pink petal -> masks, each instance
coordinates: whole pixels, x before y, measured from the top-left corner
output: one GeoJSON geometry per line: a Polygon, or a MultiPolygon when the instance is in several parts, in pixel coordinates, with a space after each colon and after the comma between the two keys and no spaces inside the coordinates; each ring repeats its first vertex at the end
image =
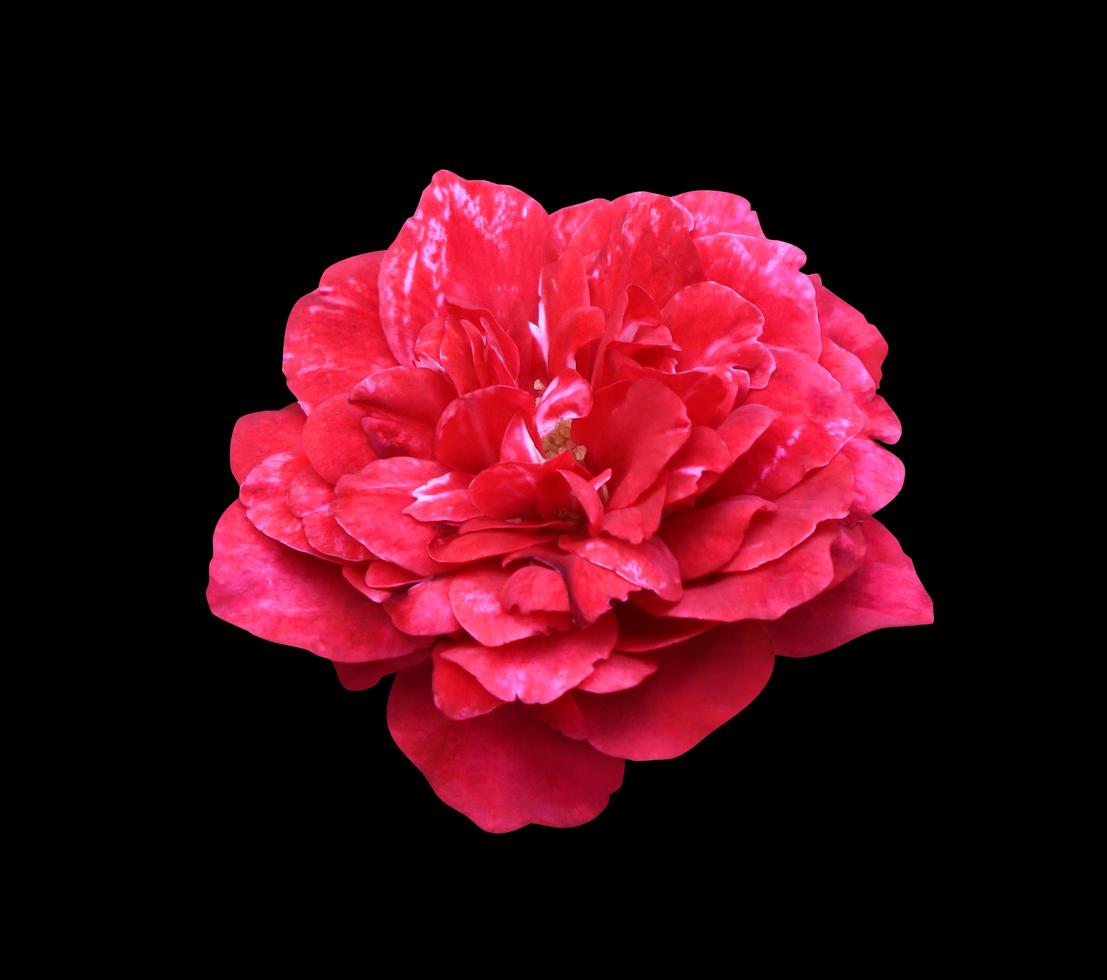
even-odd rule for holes
{"type": "Polygon", "coordinates": [[[673,199],[689,211],[694,220],[693,238],[722,232],[759,237],[764,237],[757,216],[746,199],[734,194],[716,191],[694,191],[676,195],[673,199]]]}
{"type": "Polygon", "coordinates": [[[785,556],[750,571],[725,575],[715,581],[686,586],[682,600],[667,608],[650,594],[643,594],[640,600],[643,606],[656,615],[734,622],[746,619],[776,619],[794,607],[810,600],[828,587],[834,575],[832,548],[840,532],[840,522],[834,521],[821,528],[785,556]]]}
{"type": "Polygon", "coordinates": [[[606,754],[636,760],[668,759],[680,756],[745,708],[763,689],[771,674],[774,658],[769,640],[761,624],[743,623],[719,628],[658,654],[659,670],[635,687],[619,693],[600,695],[576,693],[574,697],[586,719],[589,743],[606,754]]]}
{"type": "Polygon", "coordinates": [[[678,364],[683,369],[712,365],[739,366],[749,352],[746,345],[760,337],[764,318],[759,309],[732,289],[719,283],[707,281],[689,285],[677,292],[665,306],[664,317],[672,332],[673,340],[679,347],[678,364]]]}
{"type": "Polygon", "coordinates": [[[339,567],[285,547],[261,533],[248,520],[244,507],[236,501],[224,513],[215,530],[206,599],[213,614],[266,640],[303,648],[330,660],[354,662],[384,660],[405,655],[422,643],[396,630],[384,613],[347,584],[339,567]]]}
{"type": "Polygon", "coordinates": [[[603,247],[609,237],[611,225],[614,216],[612,202],[602,199],[594,199],[561,209],[550,216],[551,239],[559,254],[571,246],[583,256],[596,252],[603,247]]]}
{"type": "Polygon", "coordinates": [[[431,541],[427,549],[430,556],[436,561],[444,563],[465,563],[503,554],[552,540],[555,533],[545,529],[529,529],[509,530],[505,529],[481,531],[447,537],[439,537],[431,541]]]}
{"type": "Polygon", "coordinates": [[[451,633],[460,628],[451,608],[449,596],[450,576],[442,576],[412,585],[406,593],[385,600],[382,607],[390,617],[394,625],[404,633],[415,636],[432,636],[451,633]]]}
{"type": "Polygon", "coordinates": [[[666,600],[678,600],[682,594],[681,573],[676,560],[662,539],[655,538],[636,544],[608,536],[581,538],[562,536],[558,542],[560,547],[618,575],[643,589],[651,590],[666,600]]]}
{"type": "Polygon", "coordinates": [[[737,496],[673,516],[665,521],[658,534],[668,547],[678,563],[681,577],[686,581],[706,575],[726,565],[738,551],[751,521],[759,511],[773,510],[774,505],[758,496],[737,496]]]}
{"type": "Polygon", "coordinates": [[[476,504],[470,491],[471,477],[467,474],[451,472],[427,482],[413,491],[414,501],[405,508],[405,513],[423,522],[443,521],[459,523],[484,514],[483,510],[476,504]]]}
{"type": "Polygon", "coordinates": [[[347,392],[363,377],[396,365],[382,331],[378,315],[377,280],[384,252],[373,252],[346,259],[331,266],[322,275],[319,288],[301,298],[293,308],[287,323],[284,345],[284,371],[290,389],[308,409],[334,395],[347,392]]]}
{"type": "Polygon", "coordinates": [[[587,736],[587,730],[584,718],[573,696],[573,692],[569,691],[557,699],[547,704],[536,704],[528,706],[532,716],[539,718],[556,731],[574,740],[584,740],[587,736]]]}
{"type": "Polygon", "coordinates": [[[572,248],[563,253],[557,261],[546,265],[542,272],[537,341],[540,348],[546,352],[546,377],[555,376],[570,366],[569,361],[576,352],[569,320],[575,311],[591,306],[588,283],[580,253],[572,248]]]}
{"type": "Polygon", "coordinates": [[[613,601],[622,601],[639,588],[620,576],[587,560],[548,546],[539,546],[525,549],[504,560],[532,559],[558,571],[565,581],[569,596],[572,621],[579,628],[594,622],[607,612],[613,601]]]}
{"type": "Polygon", "coordinates": [[[497,709],[505,703],[487,690],[475,677],[453,662],[441,656],[442,645],[433,652],[432,693],[435,707],[449,718],[456,721],[462,721],[484,715],[497,709]]]}
{"type": "Polygon", "coordinates": [[[771,512],[759,515],[748,528],[735,557],[724,567],[727,572],[748,571],[785,554],[813,533],[817,525],[826,520],[846,517],[850,510],[850,503],[853,496],[853,470],[848,459],[840,455],[820,469],[811,471],[800,483],[774,501],[775,507],[771,512]]]}
{"type": "Polygon", "coordinates": [[[765,390],[750,392],[747,404],[762,404],[780,413],[756,443],[722,478],[712,491],[713,496],[753,493],[772,499],[796,485],[810,470],[826,465],[861,428],[864,418],[852,401],[828,372],[806,356],[779,348],[775,353],[778,367],[765,390]]]}
{"type": "Polygon", "coordinates": [[[696,495],[701,488],[701,480],[705,473],[720,474],[728,468],[733,460],[729,447],[716,430],[705,426],[693,426],[688,440],[667,464],[668,476],[665,503],[670,505],[696,495]]]}
{"type": "Polygon", "coordinates": [[[599,694],[606,694],[629,689],[637,685],[657,670],[657,661],[645,657],[631,656],[613,652],[608,658],[597,663],[594,670],[577,686],[579,690],[599,694]]]}
{"type": "Polygon", "coordinates": [[[593,408],[593,398],[591,386],[578,374],[572,370],[564,370],[552,379],[540,396],[535,412],[535,422],[539,435],[544,437],[552,431],[561,419],[574,420],[587,415],[593,408]]]}
{"type": "Polygon", "coordinates": [[[407,222],[385,256],[380,273],[380,313],[384,332],[400,364],[411,364],[415,337],[426,322],[444,313],[447,299],[489,310],[521,348],[528,339],[528,323],[536,319],[538,285],[550,219],[538,203],[516,188],[482,181],[466,181],[445,170],[437,172],[422,195],[418,209],[407,222]]]}
{"type": "MultiPolygon", "coordinates": [[[[560,469],[546,472],[541,478],[536,491],[539,514],[550,517],[567,512],[573,519],[582,515],[587,521],[590,530],[595,533],[599,530],[604,516],[604,507],[594,484],[571,470],[560,469]]],[[[603,472],[610,478],[610,469],[603,472]]]]}
{"type": "Polygon", "coordinates": [[[903,462],[896,456],[877,444],[871,438],[859,437],[852,440],[844,446],[841,454],[849,460],[853,468],[853,509],[865,514],[871,514],[883,508],[897,496],[904,484],[905,470],[903,462]]]}
{"type": "Polygon", "coordinates": [[[389,728],[399,748],[425,775],[438,797],[490,833],[505,833],[531,823],[560,827],[577,826],[595,818],[606,807],[609,797],[622,783],[624,762],[595,751],[587,744],[560,735],[520,704],[508,704],[489,714],[462,722],[452,721],[435,707],[431,692],[430,664],[423,664],[398,674],[391,687],[387,715],[389,728]]]}
{"type": "Polygon", "coordinates": [[[350,585],[374,603],[380,603],[392,596],[393,592],[389,589],[376,588],[369,585],[365,580],[366,569],[359,566],[347,566],[342,567],[342,575],[350,585]]]}
{"type": "Polygon", "coordinates": [[[422,523],[402,511],[413,502],[414,488],[443,473],[435,462],[404,457],[392,457],[371,462],[360,473],[343,476],[336,486],[334,513],[340,525],[378,557],[403,566],[423,575],[431,575],[439,566],[427,555],[427,546],[436,534],[435,526],[422,523]]]}
{"type": "Polygon", "coordinates": [[[293,479],[308,463],[302,451],[275,453],[253,468],[241,485],[239,498],[246,509],[247,517],[256,528],[275,540],[308,554],[318,554],[308,542],[301,520],[290,509],[288,497],[290,485],[293,479]]]}
{"type": "Polygon", "coordinates": [[[607,615],[585,630],[573,630],[525,639],[491,648],[472,642],[448,643],[439,648],[441,657],[456,663],[474,676],[492,694],[504,701],[520,700],[529,703],[549,703],[574,687],[593,672],[595,664],[610,654],[616,638],[615,618],[607,615]]]}
{"type": "Polygon", "coordinates": [[[306,416],[298,404],[294,403],[278,411],[262,411],[243,416],[237,420],[231,437],[230,456],[231,471],[240,484],[253,468],[266,458],[276,453],[293,451],[299,447],[301,434],[306,416]]]}
{"type": "Polygon", "coordinates": [[[611,467],[612,473],[610,507],[615,510],[635,503],[642,494],[650,488],[669,460],[688,438],[691,426],[684,404],[674,393],[657,381],[644,379],[631,382],[621,382],[596,392],[593,410],[587,418],[576,420],[571,427],[574,443],[587,446],[586,464],[594,471],[611,467]]]}
{"type": "Polygon", "coordinates": [[[361,424],[375,452],[382,457],[402,456],[434,458],[435,430],[439,417],[456,395],[452,384],[440,371],[413,367],[396,367],[363,379],[349,395],[353,407],[365,414],[361,424]]]}
{"type": "Polygon", "coordinates": [[[814,288],[820,327],[823,335],[860,358],[877,385],[881,379],[881,366],[888,350],[888,345],[875,326],[868,322],[862,314],[824,286],[820,275],[813,274],[808,277],[814,288]]]}
{"type": "Polygon", "coordinates": [[[430,649],[426,648],[398,658],[362,663],[350,663],[334,662],[335,671],[343,688],[352,691],[362,691],[375,687],[383,677],[423,662],[430,656],[430,649]]]}
{"type": "Polygon", "coordinates": [[[454,614],[462,627],[480,643],[489,646],[499,646],[513,641],[569,628],[569,617],[563,613],[534,612],[525,614],[509,612],[500,601],[502,592],[511,572],[493,565],[463,569],[452,577],[449,594],[454,614]]]}
{"type": "Polygon", "coordinates": [[[326,555],[353,562],[364,562],[371,558],[368,550],[345,532],[334,517],[333,504],[335,497],[334,487],[315,472],[311,465],[305,465],[293,478],[289,485],[287,499],[290,512],[301,520],[304,533],[311,547],[326,555]]]}
{"type": "Polygon", "coordinates": [[[616,643],[617,650],[633,653],[639,653],[657,650],[686,640],[715,628],[718,624],[714,622],[672,618],[656,618],[631,602],[619,606],[615,611],[619,626],[619,638],[616,643]]]}
{"type": "Polygon", "coordinates": [[[533,410],[533,397],[517,388],[504,386],[493,386],[469,393],[456,399],[444,410],[438,422],[436,433],[436,450],[439,461],[447,468],[476,474],[499,461],[501,444],[509,425],[516,415],[533,410]]]}
{"type": "Polygon", "coordinates": [[[501,606],[511,612],[525,613],[540,612],[569,612],[570,608],[567,588],[564,580],[559,573],[549,568],[537,565],[527,565],[515,571],[505,583],[500,595],[501,606]]]}
{"type": "Polygon", "coordinates": [[[821,653],[839,646],[860,635],[882,628],[931,624],[934,620],[932,600],[919,580],[912,561],[903,552],[897,540],[881,523],[870,518],[860,525],[867,547],[859,568],[839,585],[767,625],[776,653],[787,656],[802,657],[821,653]]]}
{"type": "Polygon", "coordinates": [[[362,428],[358,415],[351,408],[347,395],[343,393],[319,402],[305,423],[302,434],[303,448],[314,470],[324,479],[333,484],[344,474],[358,471],[376,457],[362,428]]]}
{"type": "Polygon", "coordinates": [[[541,468],[533,464],[505,463],[492,466],[477,475],[469,487],[475,506],[482,515],[506,519],[511,518],[537,518],[539,514],[536,497],[541,468]]]}
{"type": "Polygon", "coordinates": [[[616,217],[603,250],[597,258],[591,279],[592,302],[608,314],[610,322],[628,285],[636,285],[648,292],[659,306],[663,306],[680,287],[703,279],[699,255],[691,237],[691,220],[687,212],[666,197],[640,192],[611,202],[616,217]]]}
{"type": "Polygon", "coordinates": [[[814,288],[808,276],[798,271],[806,260],[804,253],[789,243],[744,235],[717,234],[695,239],[703,265],[704,278],[729,286],[760,309],[765,319],[761,340],[767,344],[785,347],[804,353],[817,360],[822,349],[814,288]]]}
{"type": "Polygon", "coordinates": [[[367,586],[376,589],[390,589],[414,583],[423,580],[424,576],[387,561],[370,561],[364,573],[364,579],[367,586]]]}
{"type": "Polygon", "coordinates": [[[668,475],[663,473],[649,490],[636,503],[624,508],[606,510],[601,526],[604,532],[635,544],[642,542],[653,535],[658,529],[667,495],[668,475]]]}

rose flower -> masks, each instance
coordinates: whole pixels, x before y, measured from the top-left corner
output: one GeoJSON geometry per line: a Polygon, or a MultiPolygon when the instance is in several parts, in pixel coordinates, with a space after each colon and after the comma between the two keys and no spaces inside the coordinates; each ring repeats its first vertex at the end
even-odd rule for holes
{"type": "Polygon", "coordinates": [[[670,759],[687,751],[746,706],[766,685],[776,656],[802,657],[826,651],[871,630],[933,622],[932,603],[892,533],[871,516],[899,493],[905,470],[882,445],[899,439],[899,421],[877,390],[887,344],[866,318],[802,269],[803,251],[765,236],[745,199],[726,193],[634,194],[572,206],[550,214],[520,190],[440,171],[389,249],[339,261],[290,312],[283,366],[295,404],[242,417],[232,432],[230,458],[241,492],[217,523],[207,596],[213,614],[262,638],[306,649],[332,661],[344,687],[362,691],[393,673],[386,715],[392,736],[442,800],[491,833],[534,823],[567,828],[594,819],[623,780],[625,760],[670,759]]]}

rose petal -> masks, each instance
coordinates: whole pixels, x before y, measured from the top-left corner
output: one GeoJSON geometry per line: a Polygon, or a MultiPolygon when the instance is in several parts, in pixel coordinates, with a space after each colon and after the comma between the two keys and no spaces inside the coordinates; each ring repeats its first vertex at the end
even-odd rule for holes
{"type": "Polygon", "coordinates": [[[577,685],[578,690],[599,694],[606,694],[629,689],[636,686],[657,670],[657,661],[646,657],[630,656],[613,652],[609,657],[597,663],[593,672],[577,685]]]}
{"type": "Polygon", "coordinates": [[[326,269],[316,290],[302,297],[292,309],[285,331],[283,367],[289,388],[308,409],[333,395],[347,392],[363,377],[396,365],[382,331],[378,315],[377,281],[384,252],[372,252],[343,260],[326,269]]]}
{"type": "Polygon", "coordinates": [[[381,605],[396,627],[406,634],[417,636],[432,636],[451,633],[460,628],[451,608],[449,597],[450,576],[442,576],[412,585],[405,594],[388,599],[381,605]]]}
{"type": "Polygon", "coordinates": [[[474,677],[461,667],[441,656],[441,645],[433,653],[432,694],[435,706],[450,719],[461,721],[487,714],[502,706],[505,702],[493,695],[474,677]]]}
{"type": "Polygon", "coordinates": [[[504,386],[493,386],[469,393],[454,400],[443,412],[438,422],[436,432],[436,446],[437,458],[447,468],[476,474],[499,461],[501,444],[509,425],[517,414],[530,411],[533,407],[532,396],[516,388],[504,386]]]}
{"type": "Polygon", "coordinates": [[[877,385],[881,379],[881,366],[888,350],[888,345],[876,327],[867,321],[864,315],[824,286],[820,274],[811,274],[809,278],[813,286],[821,332],[837,344],[856,355],[863,363],[877,385]]]}
{"type": "Polygon", "coordinates": [[[242,416],[235,424],[231,439],[230,452],[230,464],[232,472],[238,482],[242,482],[253,468],[266,458],[276,453],[293,451],[299,447],[301,434],[306,417],[303,411],[296,402],[280,410],[258,412],[242,416]]]}
{"type": "Polygon", "coordinates": [[[333,484],[343,475],[360,470],[376,457],[355,411],[351,409],[348,397],[344,392],[320,402],[305,422],[302,435],[303,449],[314,470],[324,479],[333,484]]]}
{"type": "Polygon", "coordinates": [[[870,438],[859,437],[852,440],[843,447],[842,453],[853,466],[853,509],[864,514],[871,514],[883,508],[897,496],[903,486],[905,474],[904,464],[897,456],[878,445],[870,438]]]}
{"type": "Polygon", "coordinates": [[[610,654],[617,636],[614,616],[605,616],[586,630],[573,630],[525,639],[491,648],[472,642],[448,643],[439,648],[440,656],[457,664],[473,675],[492,694],[504,701],[520,700],[527,703],[548,703],[574,687],[593,672],[596,663],[610,654]]]}
{"type": "Polygon", "coordinates": [[[423,522],[443,521],[459,523],[484,514],[483,510],[476,504],[470,491],[471,477],[467,474],[452,472],[433,479],[413,490],[414,502],[407,506],[404,512],[423,522]]]}
{"type": "Polygon", "coordinates": [[[919,579],[912,561],[903,552],[896,538],[877,520],[870,518],[861,523],[860,528],[867,546],[862,562],[855,572],[838,585],[768,625],[775,652],[784,656],[803,657],[825,652],[873,630],[892,627],[931,624],[934,620],[933,603],[919,579]]]}
{"type": "Polygon", "coordinates": [[[422,642],[397,631],[384,613],[347,584],[339,567],[289,549],[258,531],[248,519],[244,507],[237,501],[226,510],[216,526],[206,599],[214,615],[267,640],[305,649],[328,659],[347,662],[378,661],[406,655],[422,642]]]}
{"type": "Polygon", "coordinates": [[[696,238],[722,232],[745,235],[764,237],[757,216],[746,199],[734,194],[716,191],[693,191],[674,196],[673,200],[679,202],[693,217],[695,223],[692,234],[696,238]]]}
{"type": "Polygon", "coordinates": [[[814,288],[808,276],[798,271],[807,259],[804,253],[789,243],[744,235],[718,234],[697,238],[695,242],[703,265],[703,278],[727,285],[759,308],[765,319],[761,340],[767,344],[790,348],[818,360],[821,350],[821,340],[814,288]]]}
{"type": "Polygon", "coordinates": [[[643,589],[651,590],[666,600],[678,600],[682,594],[681,573],[676,560],[662,539],[655,538],[636,544],[608,536],[586,538],[563,536],[557,541],[560,547],[618,575],[643,589]]]}
{"type": "Polygon", "coordinates": [[[727,564],[742,546],[743,538],[752,519],[760,511],[772,511],[775,505],[757,496],[737,496],[674,516],[665,521],[658,534],[668,547],[678,563],[681,577],[686,581],[711,573],[727,564]]]}
{"type": "Polygon", "coordinates": [[[665,386],[653,380],[645,379],[611,385],[596,392],[593,410],[588,416],[572,423],[572,437],[575,444],[587,446],[587,463],[592,470],[612,468],[610,508],[616,509],[633,504],[652,485],[667,463],[688,438],[691,424],[683,402],[665,386]]]}
{"type": "Polygon", "coordinates": [[[588,744],[559,735],[521,704],[508,704],[489,714],[461,722],[453,721],[436,708],[431,693],[430,664],[423,664],[398,674],[391,687],[387,715],[389,728],[399,748],[426,777],[437,796],[488,832],[504,833],[531,823],[560,827],[577,826],[595,818],[606,807],[609,797],[622,783],[624,762],[595,751],[588,744]]]}
{"type": "Polygon", "coordinates": [[[483,531],[446,537],[438,537],[428,544],[428,554],[436,561],[444,563],[465,563],[503,554],[551,540],[555,533],[545,529],[530,529],[510,530],[504,529],[483,531]]]}
{"type": "Polygon", "coordinates": [[[336,673],[343,688],[350,691],[361,691],[373,688],[384,677],[420,663],[430,657],[430,649],[421,649],[402,657],[364,663],[351,663],[333,662],[336,673]]]}
{"type": "Polygon", "coordinates": [[[424,458],[434,458],[435,430],[439,417],[455,396],[454,388],[442,372],[416,367],[396,367],[363,379],[350,394],[351,404],[364,414],[361,424],[375,452],[381,457],[404,456],[424,458]]]}
{"type": "Polygon", "coordinates": [[[534,612],[525,614],[509,612],[501,603],[501,594],[511,572],[494,566],[483,566],[463,569],[452,577],[449,594],[453,612],[461,626],[480,643],[489,646],[498,646],[531,636],[569,628],[569,617],[563,613],[534,612]]]}
{"type": "Polygon", "coordinates": [[[315,472],[311,465],[305,465],[293,478],[289,485],[287,499],[290,512],[301,520],[305,536],[312,548],[326,555],[353,562],[364,562],[372,557],[366,548],[347,534],[337,522],[333,513],[334,487],[315,472]]]}
{"type": "Polygon", "coordinates": [[[678,365],[683,369],[712,365],[739,366],[749,353],[745,345],[756,340],[761,335],[764,318],[759,309],[732,289],[720,283],[708,281],[692,284],[678,291],[664,307],[664,317],[672,332],[674,342],[679,346],[678,365]]]}
{"type": "Polygon", "coordinates": [[[586,720],[589,743],[606,754],[634,760],[670,759],[683,754],[747,706],[762,691],[770,676],[774,659],[769,640],[761,624],[743,623],[722,627],[658,654],[658,671],[630,690],[602,695],[575,692],[574,697],[586,720]]]}
{"type": "Polygon", "coordinates": [[[633,653],[641,653],[660,649],[686,640],[715,628],[719,624],[715,622],[653,616],[631,602],[618,606],[615,611],[619,626],[619,637],[616,643],[617,650],[633,653]]]}
{"type": "Polygon", "coordinates": [[[826,520],[846,517],[850,510],[850,503],[853,496],[853,470],[848,459],[840,455],[818,470],[813,470],[795,487],[775,500],[773,509],[756,517],[749,526],[734,559],[725,565],[724,570],[729,572],[748,571],[783,555],[813,533],[817,525],[826,520]]]}
{"type": "Polygon", "coordinates": [[[441,468],[434,462],[403,457],[374,460],[358,473],[343,476],[336,485],[335,516],[342,527],[378,557],[403,566],[423,575],[430,575],[440,566],[427,555],[427,546],[436,534],[435,526],[422,523],[403,512],[413,501],[413,489],[442,474],[441,468]]]}
{"type": "Polygon", "coordinates": [[[420,204],[386,254],[380,272],[380,314],[384,332],[399,364],[412,364],[414,341],[421,326],[444,312],[447,299],[456,299],[470,306],[488,309],[520,346],[529,341],[528,323],[537,318],[537,292],[550,220],[539,204],[516,188],[482,181],[466,181],[447,170],[438,171],[420,198],[420,204]]]}
{"type": "Polygon", "coordinates": [[[569,612],[570,608],[566,584],[561,575],[552,569],[537,565],[527,565],[515,571],[505,583],[500,596],[502,606],[510,612],[526,613],[539,612],[569,612]]]}
{"type": "Polygon", "coordinates": [[[290,509],[288,497],[290,485],[293,479],[308,463],[302,451],[275,453],[253,468],[241,485],[239,498],[246,509],[247,517],[256,528],[272,538],[295,549],[309,554],[318,555],[307,540],[301,520],[290,509]]]}
{"type": "Polygon", "coordinates": [[[750,571],[724,575],[715,581],[685,586],[683,599],[669,607],[647,592],[635,598],[649,611],[657,615],[734,622],[745,619],[775,619],[796,606],[813,598],[828,587],[833,577],[834,567],[831,550],[840,530],[840,522],[834,521],[819,529],[805,541],[783,557],[750,571]]]}

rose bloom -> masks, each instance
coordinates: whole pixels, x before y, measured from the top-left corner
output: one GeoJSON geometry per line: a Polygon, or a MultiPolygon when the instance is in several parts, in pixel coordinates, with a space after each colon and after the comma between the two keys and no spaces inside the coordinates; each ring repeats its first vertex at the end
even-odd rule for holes
{"type": "Polygon", "coordinates": [[[932,602],[892,533],[871,516],[899,493],[905,469],[883,446],[900,438],[900,423],[877,390],[887,345],[874,325],[808,273],[800,249],[766,237],[746,200],[726,192],[698,191],[671,197],[639,192],[547,212],[525,192],[440,171],[389,249],[339,261],[291,311],[285,336],[284,369],[295,403],[242,417],[234,428],[229,456],[241,493],[217,523],[207,596],[213,614],[260,637],[329,658],[346,689],[366,690],[393,673],[386,718],[394,740],[443,801],[492,833],[533,823],[568,828],[594,819],[623,780],[625,761],[679,757],[745,707],[766,686],[776,655],[804,658],[876,629],[933,622],[932,602]]]}

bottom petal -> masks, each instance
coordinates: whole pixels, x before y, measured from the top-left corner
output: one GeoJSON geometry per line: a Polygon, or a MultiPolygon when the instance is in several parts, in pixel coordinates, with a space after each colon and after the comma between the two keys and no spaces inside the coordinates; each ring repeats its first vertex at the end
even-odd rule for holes
{"type": "Polygon", "coordinates": [[[400,672],[393,681],[387,711],[388,726],[398,747],[425,776],[438,797],[490,833],[504,833],[532,823],[556,827],[578,826],[595,818],[606,807],[610,795],[622,785],[624,761],[596,751],[586,743],[564,737],[517,702],[508,704],[488,714],[462,721],[453,721],[436,709],[432,695],[430,662],[400,672]]]}

